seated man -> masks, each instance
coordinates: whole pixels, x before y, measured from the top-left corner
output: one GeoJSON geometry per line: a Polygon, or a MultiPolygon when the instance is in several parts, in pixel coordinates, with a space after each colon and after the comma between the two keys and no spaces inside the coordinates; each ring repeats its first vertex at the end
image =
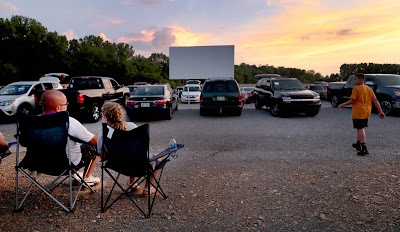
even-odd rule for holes
{"type": "MultiPolygon", "coordinates": [[[[68,104],[66,96],[62,92],[55,90],[46,90],[42,95],[41,99],[43,111],[43,114],[49,114],[67,110],[67,106],[68,104]]],[[[75,118],[69,117],[69,123],[68,134],[71,136],[95,146],[97,145],[97,136],[90,132],[78,121],[75,118]]],[[[72,140],[68,139],[69,148],[71,161],[75,166],[83,167],[82,166],[87,163],[90,162],[90,158],[82,155],[81,148],[81,144],[72,140]]],[[[89,167],[88,171],[84,179],[86,183],[90,185],[94,185],[100,182],[100,178],[98,177],[90,176],[95,166],[96,160],[94,159],[89,167]]],[[[74,178],[79,181],[79,178],[75,176],[74,178]]],[[[78,174],[82,176],[82,172],[78,174]]]]}

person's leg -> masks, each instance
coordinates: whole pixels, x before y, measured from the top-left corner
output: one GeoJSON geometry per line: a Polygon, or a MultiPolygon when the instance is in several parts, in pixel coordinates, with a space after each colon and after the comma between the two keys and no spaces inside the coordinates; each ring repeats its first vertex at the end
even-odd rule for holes
{"type": "MultiPolygon", "coordinates": [[[[150,189],[150,194],[152,194],[156,192],[156,190],[153,186],[153,185],[156,186],[156,182],[155,178],[158,178],[160,174],[161,170],[158,169],[153,171],[151,176],[150,177],[150,184],[151,182],[150,189]]],[[[143,194],[146,195],[148,194],[148,186],[149,184],[146,180],[145,186],[143,190],[143,194]]]]}
{"type": "Polygon", "coordinates": [[[85,178],[89,178],[90,177],[92,172],[94,169],[96,162],[97,159],[93,159],[89,167],[88,166],[88,170],[86,174],[85,178]]]}
{"type": "Polygon", "coordinates": [[[357,129],[357,139],[360,143],[364,143],[365,145],[366,141],[366,136],[365,129],[363,128],[359,129],[357,129]]]}

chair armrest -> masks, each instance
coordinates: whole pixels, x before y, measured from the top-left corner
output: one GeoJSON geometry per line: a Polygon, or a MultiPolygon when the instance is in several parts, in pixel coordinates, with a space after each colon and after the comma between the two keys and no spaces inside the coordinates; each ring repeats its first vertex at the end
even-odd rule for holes
{"type": "Polygon", "coordinates": [[[182,144],[177,144],[177,148],[173,149],[168,148],[161,152],[155,156],[154,156],[150,159],[148,160],[151,162],[156,160],[162,157],[169,155],[174,152],[175,152],[184,147],[184,145],[182,144]]]}

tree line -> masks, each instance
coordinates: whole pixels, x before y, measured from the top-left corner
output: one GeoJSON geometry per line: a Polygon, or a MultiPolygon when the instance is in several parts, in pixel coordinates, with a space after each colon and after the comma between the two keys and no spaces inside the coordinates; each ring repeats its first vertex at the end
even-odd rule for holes
{"type": "MultiPolygon", "coordinates": [[[[162,53],[153,53],[147,58],[141,55],[136,55],[133,47],[125,43],[116,43],[105,41],[100,37],[91,35],[78,39],[67,40],[66,36],[60,35],[56,32],[50,32],[39,22],[33,19],[22,16],[13,16],[9,19],[0,17],[0,86],[17,81],[38,80],[44,73],[59,72],[67,73],[71,76],[88,75],[97,75],[113,77],[120,83],[125,85],[140,81],[145,81],[151,83],[169,83],[174,87],[183,84],[183,80],[169,80],[169,57],[162,53]]],[[[276,73],[282,76],[295,77],[305,83],[310,83],[320,80],[335,81],[344,79],[351,74],[356,72],[399,73],[400,65],[394,64],[343,64],[340,68],[340,73],[333,74],[325,77],[313,70],[306,70],[294,68],[276,67],[268,65],[252,65],[244,63],[234,66],[235,79],[240,83],[256,83],[254,75],[265,73],[276,73]]]]}

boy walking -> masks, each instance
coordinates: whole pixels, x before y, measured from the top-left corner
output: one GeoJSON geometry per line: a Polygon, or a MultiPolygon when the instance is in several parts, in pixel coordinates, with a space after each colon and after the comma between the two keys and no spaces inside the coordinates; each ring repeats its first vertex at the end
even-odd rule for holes
{"type": "Polygon", "coordinates": [[[368,119],[371,113],[373,103],[378,111],[379,117],[384,120],[385,115],[382,110],[378,101],[372,89],[368,86],[364,84],[364,74],[360,73],[355,74],[354,85],[357,85],[352,89],[352,94],[349,101],[341,104],[338,107],[339,110],[348,105],[352,105],[352,112],[353,126],[357,131],[357,142],[351,145],[358,151],[357,155],[364,155],[369,154],[366,145],[366,138],[365,127],[368,127],[368,119]]]}

